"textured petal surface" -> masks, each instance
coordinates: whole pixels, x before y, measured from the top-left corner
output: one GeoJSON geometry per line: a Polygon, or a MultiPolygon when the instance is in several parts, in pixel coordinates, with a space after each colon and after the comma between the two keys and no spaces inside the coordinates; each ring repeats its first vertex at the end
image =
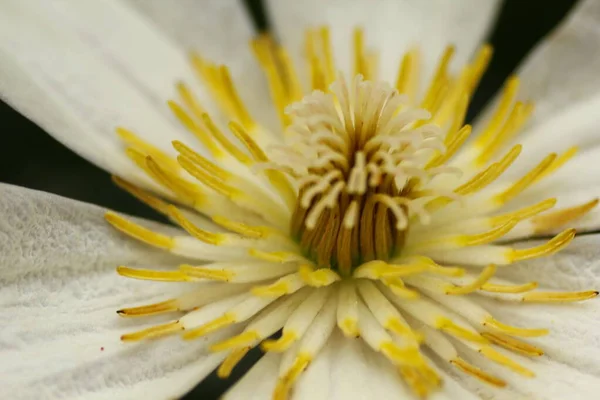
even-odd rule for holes
{"type": "MultiPolygon", "coordinates": [[[[0,55],[1,59],[0,92],[3,99],[40,125],[59,140],[89,160],[111,172],[120,174],[138,183],[148,183],[125,157],[114,130],[117,125],[131,129],[152,143],[165,149],[171,149],[171,140],[180,139],[193,143],[192,136],[187,134],[171,114],[165,102],[175,94],[175,82],[180,79],[191,85],[206,108],[211,111],[206,92],[195,81],[182,46],[158,28],[148,16],[141,14],[125,2],[111,0],[100,2],[82,2],[70,0],[59,0],[51,3],[39,1],[25,5],[18,1],[8,0],[0,4],[0,55]]],[[[216,2],[206,3],[205,15],[197,21],[199,25],[210,22],[211,36],[202,35],[197,40],[197,46],[207,46],[207,53],[217,53],[221,45],[218,39],[226,32],[230,54],[235,53],[234,42],[245,48],[250,33],[245,16],[230,0],[228,7],[216,2]]]]}
{"type": "Polygon", "coordinates": [[[301,2],[289,0],[268,0],[267,4],[276,30],[285,45],[298,57],[302,54],[305,28],[326,24],[330,26],[338,69],[348,71],[351,60],[352,36],[353,29],[360,26],[364,28],[367,41],[374,49],[379,51],[379,62],[382,78],[394,82],[402,52],[417,44],[422,51],[423,63],[426,78],[434,67],[445,46],[453,43],[458,49],[454,65],[460,66],[472,53],[484,38],[486,32],[493,20],[498,1],[482,1],[464,0],[447,2],[436,0],[429,1],[391,0],[372,1],[366,0],[345,1],[341,0],[310,0],[301,2]]]}
{"type": "MultiPolygon", "coordinates": [[[[120,319],[114,311],[124,306],[166,298],[180,292],[184,287],[130,280],[117,276],[115,265],[172,265],[182,261],[166,253],[153,250],[118,233],[103,220],[104,209],[55,196],[7,185],[0,185],[0,323],[3,327],[0,336],[0,353],[3,361],[0,370],[0,381],[5,391],[12,398],[139,398],[143,394],[150,398],[161,398],[182,394],[212,370],[219,357],[206,358],[205,342],[185,343],[178,338],[137,345],[121,343],[118,338],[122,333],[143,328],[138,321],[120,319]]],[[[162,321],[156,318],[143,322],[152,324],[162,321]]]]}

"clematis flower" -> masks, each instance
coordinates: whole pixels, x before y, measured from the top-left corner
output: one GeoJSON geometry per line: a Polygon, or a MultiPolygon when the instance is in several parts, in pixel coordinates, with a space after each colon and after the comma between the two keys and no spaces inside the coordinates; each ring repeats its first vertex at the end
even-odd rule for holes
{"type": "Polygon", "coordinates": [[[575,238],[576,232],[595,231],[600,225],[597,203],[598,38],[599,2],[583,0],[558,29],[536,49],[473,127],[463,124],[469,100],[492,55],[492,49],[480,42],[497,8],[495,1],[268,1],[279,41],[268,35],[255,37],[242,7],[234,1],[38,1],[4,0],[0,6],[0,91],[4,99],[73,150],[115,175],[115,183],[174,222],[171,227],[51,195],[6,185],[1,185],[1,390],[11,398],[169,398],[182,395],[216,368],[220,377],[227,377],[250,349],[259,346],[267,353],[226,395],[226,399],[492,398],[589,399],[600,389],[598,292],[600,239],[595,233],[575,238]]]}

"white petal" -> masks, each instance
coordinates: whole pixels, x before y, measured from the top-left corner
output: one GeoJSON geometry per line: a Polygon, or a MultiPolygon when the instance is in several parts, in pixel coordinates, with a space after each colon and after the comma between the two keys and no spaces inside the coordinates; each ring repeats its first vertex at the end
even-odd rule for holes
{"type": "Polygon", "coordinates": [[[441,0],[430,1],[388,0],[371,1],[365,0],[344,1],[340,0],[307,0],[303,1],[283,0],[267,0],[274,26],[289,51],[299,57],[303,50],[304,29],[324,24],[330,25],[338,69],[349,72],[351,59],[352,37],[353,29],[359,26],[364,27],[367,43],[380,52],[381,77],[393,83],[402,53],[414,45],[418,45],[422,51],[425,72],[424,77],[428,77],[446,45],[453,44],[457,46],[456,60],[452,63],[459,67],[469,57],[482,40],[494,17],[498,1],[455,0],[450,2],[441,0]]]}
{"type": "MultiPolygon", "coordinates": [[[[211,102],[191,71],[183,49],[165,35],[148,19],[123,2],[114,0],[84,3],[71,0],[59,0],[50,4],[42,0],[25,5],[15,0],[6,0],[0,6],[0,58],[0,89],[3,99],[23,113],[81,155],[110,172],[117,173],[139,184],[150,185],[125,156],[113,129],[119,125],[133,130],[152,143],[171,152],[171,140],[178,139],[194,143],[192,135],[187,134],[171,114],[165,102],[174,96],[174,83],[180,79],[191,85],[205,107],[210,110],[211,102]]],[[[225,7],[206,8],[213,21],[220,21],[233,18],[225,7]]],[[[222,31],[213,28],[213,37],[219,37],[222,31]]],[[[236,23],[222,24],[224,30],[236,23]]],[[[212,26],[222,26],[214,22],[212,26]]]]}
{"type": "Polygon", "coordinates": [[[143,322],[119,318],[114,310],[142,301],[157,301],[181,292],[182,286],[136,281],[119,277],[114,270],[117,264],[144,265],[174,265],[182,260],[165,253],[153,250],[118,233],[104,221],[102,208],[43,193],[0,184],[0,326],[1,384],[13,398],[135,398],[147,391],[148,398],[162,398],[181,394],[212,370],[218,359],[207,357],[205,342],[185,343],[178,338],[137,345],[122,343],[118,340],[122,333],[138,330],[149,324],[159,323],[165,318],[152,318],[143,322]],[[168,377],[170,384],[163,384],[168,377]]]}
{"type": "Polygon", "coordinates": [[[237,0],[179,0],[176,5],[160,0],[126,0],[139,10],[150,17],[164,32],[176,42],[181,44],[185,50],[194,50],[210,60],[228,66],[240,95],[253,116],[270,128],[275,127],[279,128],[269,95],[265,77],[251,51],[249,40],[254,34],[251,19],[241,1],[237,0]]]}

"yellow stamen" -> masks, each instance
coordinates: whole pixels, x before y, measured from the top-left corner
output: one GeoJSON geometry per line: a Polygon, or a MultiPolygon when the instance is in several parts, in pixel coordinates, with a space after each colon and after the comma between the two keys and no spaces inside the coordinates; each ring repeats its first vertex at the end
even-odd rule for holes
{"type": "Polygon", "coordinates": [[[266,237],[269,235],[274,233],[273,228],[264,226],[252,226],[242,223],[230,220],[223,216],[213,216],[213,221],[219,225],[227,229],[246,237],[258,239],[266,237]]]}
{"type": "Polygon", "coordinates": [[[471,94],[475,90],[478,85],[480,80],[484,73],[486,71],[493,54],[493,47],[488,44],[484,44],[479,50],[473,61],[470,66],[471,73],[469,83],[469,91],[471,94]]]}
{"type": "Polygon", "coordinates": [[[176,87],[177,91],[183,103],[192,113],[196,119],[200,120],[202,115],[206,112],[199,102],[195,97],[192,92],[184,82],[177,82],[176,87]]]}
{"type": "Polygon", "coordinates": [[[176,299],[169,300],[153,304],[136,307],[128,308],[121,309],[117,311],[117,314],[122,317],[137,317],[154,315],[169,312],[177,311],[179,307],[176,299]]]}
{"type": "Polygon", "coordinates": [[[441,87],[445,85],[448,78],[448,74],[447,70],[450,62],[455,51],[454,46],[447,46],[442,56],[435,72],[434,76],[426,93],[422,102],[421,107],[426,109],[430,109],[435,100],[436,95],[439,91],[441,87]]]}
{"type": "Polygon", "coordinates": [[[561,303],[582,301],[590,299],[596,297],[600,292],[591,290],[590,291],[570,292],[533,292],[524,294],[521,301],[528,302],[540,302],[547,303],[545,302],[561,303]]]}
{"type": "Polygon", "coordinates": [[[300,255],[294,252],[284,251],[280,251],[268,252],[264,251],[254,248],[248,250],[249,255],[258,259],[272,262],[281,263],[285,263],[295,261],[306,261],[300,255]]]}
{"type": "Polygon", "coordinates": [[[187,331],[182,335],[185,340],[191,340],[196,339],[210,333],[235,323],[236,322],[235,315],[227,312],[221,316],[197,328],[192,329],[187,331]]]}
{"type": "Polygon", "coordinates": [[[531,356],[535,357],[540,356],[544,354],[543,350],[530,344],[514,338],[508,335],[497,333],[483,332],[482,336],[489,340],[489,341],[506,349],[520,354],[526,356],[531,356]]]}
{"type": "Polygon", "coordinates": [[[465,125],[453,135],[446,147],[446,151],[442,154],[435,157],[425,166],[425,169],[430,169],[444,164],[459,150],[471,133],[472,129],[470,125],[465,125]]]}
{"type": "Polygon", "coordinates": [[[506,382],[503,380],[485,372],[479,368],[468,363],[461,358],[457,357],[449,362],[451,363],[465,373],[474,377],[485,383],[501,388],[506,387],[506,382]]]}
{"type": "Polygon", "coordinates": [[[549,330],[544,328],[523,328],[515,327],[508,325],[502,323],[491,317],[488,317],[483,323],[484,326],[493,328],[511,336],[532,337],[537,337],[547,335],[549,332],[549,330]]]}
{"type": "Polygon", "coordinates": [[[113,175],[111,178],[115,184],[155,210],[163,214],[167,214],[169,204],[165,202],[159,198],[154,196],[132,184],[124,180],[117,176],[113,175]]]}
{"type": "Polygon", "coordinates": [[[186,218],[181,211],[174,206],[168,206],[168,214],[184,229],[191,235],[195,238],[205,243],[217,246],[223,244],[224,241],[226,241],[226,236],[222,234],[217,234],[210,232],[204,230],[198,227],[186,218]]]}
{"type": "Polygon", "coordinates": [[[180,266],[180,271],[187,276],[196,278],[207,279],[226,282],[230,281],[235,275],[234,271],[223,269],[215,269],[203,268],[201,267],[184,264],[180,266]]]}
{"type": "Polygon", "coordinates": [[[161,325],[159,325],[132,333],[122,335],[121,338],[122,341],[138,341],[146,339],[154,339],[173,334],[184,330],[183,325],[179,321],[175,321],[161,325]]]}
{"type": "Polygon", "coordinates": [[[423,377],[419,374],[415,368],[407,367],[400,367],[398,370],[401,376],[410,388],[414,394],[415,394],[420,398],[425,398],[429,393],[431,389],[428,384],[423,377]]]}
{"type": "Polygon", "coordinates": [[[149,155],[145,159],[147,169],[153,178],[176,194],[180,198],[187,202],[194,204],[199,197],[198,194],[200,191],[197,186],[184,180],[164,169],[153,159],[149,155]]]}
{"type": "Polygon", "coordinates": [[[508,220],[513,219],[520,221],[534,216],[554,207],[556,203],[556,198],[549,198],[531,206],[528,206],[518,210],[508,213],[492,217],[489,218],[490,224],[492,225],[505,224],[508,220]]]}
{"type": "Polygon", "coordinates": [[[312,358],[309,354],[301,353],[297,355],[297,356],[292,365],[284,376],[280,377],[276,385],[273,396],[273,400],[287,400],[289,396],[289,393],[293,385],[300,375],[308,366],[312,359],[312,358]]]}
{"type": "Polygon", "coordinates": [[[552,164],[542,173],[536,178],[536,182],[548,176],[557,170],[561,167],[576,155],[579,149],[579,148],[575,146],[570,148],[556,158],[552,164]]]}
{"type": "Polygon", "coordinates": [[[406,288],[402,280],[398,278],[384,278],[380,281],[386,286],[396,295],[401,298],[410,300],[411,299],[416,299],[420,297],[420,295],[418,291],[406,288]]]}
{"type": "Polygon", "coordinates": [[[247,130],[251,130],[255,128],[256,124],[250,115],[239,95],[232,80],[229,70],[226,66],[219,66],[219,74],[221,81],[222,89],[228,99],[230,106],[233,111],[233,116],[237,118],[247,130]]]}
{"type": "Polygon", "coordinates": [[[576,206],[558,210],[534,217],[531,221],[535,229],[535,233],[539,234],[551,231],[583,216],[589,212],[598,205],[599,201],[597,198],[592,201],[576,206]]]}
{"type": "Polygon", "coordinates": [[[212,189],[216,192],[230,198],[239,192],[236,188],[230,186],[225,184],[213,176],[210,175],[205,171],[199,168],[188,158],[180,155],[177,159],[180,165],[189,173],[193,176],[199,181],[212,189]]]}
{"type": "Polygon", "coordinates": [[[551,239],[544,244],[528,249],[509,249],[508,258],[510,262],[515,262],[549,255],[555,253],[568,245],[573,239],[576,233],[576,229],[567,229],[551,239]]]}
{"type": "Polygon", "coordinates": [[[509,188],[495,197],[495,201],[500,204],[505,204],[522,192],[535,181],[538,176],[542,173],[553,163],[556,158],[556,154],[552,153],[543,160],[538,165],[516,182],[509,188]]]}
{"type": "Polygon", "coordinates": [[[313,269],[310,265],[300,265],[299,270],[300,276],[305,283],[309,286],[314,287],[322,287],[327,286],[331,284],[340,280],[340,276],[334,271],[328,268],[313,269]]]}
{"type": "Polygon", "coordinates": [[[437,322],[437,328],[453,336],[467,340],[480,343],[487,343],[486,339],[482,337],[479,333],[461,326],[455,323],[449,319],[444,317],[440,317],[437,322]]]}
{"type": "Polygon", "coordinates": [[[195,135],[214,157],[218,159],[223,157],[224,151],[208,133],[208,132],[197,124],[180,105],[173,101],[168,101],[168,104],[173,113],[186,129],[195,135]]]}
{"type": "Polygon", "coordinates": [[[423,359],[417,347],[402,348],[393,342],[382,342],[380,349],[381,353],[393,361],[398,365],[402,365],[419,366],[423,364],[423,359]]]}
{"type": "Polygon", "coordinates": [[[105,219],[113,226],[120,231],[136,239],[156,247],[167,249],[172,249],[174,246],[174,241],[171,237],[154,232],[122,217],[115,213],[109,211],[105,213],[105,219]]]}
{"type": "Polygon", "coordinates": [[[126,143],[130,146],[143,153],[150,155],[171,172],[176,173],[181,169],[174,159],[166,154],[161,150],[140,138],[132,132],[119,126],[116,130],[117,135],[126,143]]]}
{"type": "Polygon", "coordinates": [[[243,358],[249,351],[252,347],[243,347],[245,348],[236,349],[231,352],[225,359],[222,363],[217,370],[217,376],[222,379],[228,378],[235,367],[243,358]]]}
{"type": "Polygon", "coordinates": [[[537,288],[538,284],[537,282],[532,282],[521,285],[505,285],[489,283],[484,284],[480,289],[480,290],[488,292],[499,293],[513,293],[515,294],[522,293],[533,290],[533,289],[537,288]]]}
{"type": "Polygon", "coordinates": [[[476,246],[484,244],[490,243],[500,238],[509,232],[515,226],[518,221],[514,220],[510,220],[504,224],[493,228],[488,231],[479,234],[467,235],[461,235],[456,238],[456,242],[461,246],[476,246]]]}
{"type": "Polygon", "coordinates": [[[118,266],[116,270],[119,275],[130,278],[144,280],[162,281],[179,282],[188,281],[190,280],[185,274],[180,271],[160,271],[144,269],[135,269],[124,266],[118,266]]]}
{"type": "Polygon", "coordinates": [[[258,340],[260,340],[260,335],[255,331],[247,331],[232,337],[228,339],[212,345],[210,348],[211,351],[216,352],[242,347],[246,347],[251,345],[258,340]]]}
{"type": "Polygon", "coordinates": [[[365,53],[364,44],[364,32],[362,28],[356,28],[354,31],[353,41],[354,51],[354,75],[362,75],[366,80],[370,79],[367,61],[365,53]]]}
{"type": "Polygon", "coordinates": [[[287,350],[297,339],[297,337],[295,333],[287,331],[287,333],[285,329],[282,335],[279,339],[273,340],[266,340],[261,343],[261,348],[265,351],[279,352],[283,352],[287,350]]]}
{"type": "Polygon", "coordinates": [[[476,165],[481,166],[487,164],[502,147],[505,144],[509,142],[519,129],[521,124],[524,120],[523,116],[525,112],[525,106],[522,102],[517,102],[503,126],[490,143],[481,153],[476,161],[476,165]]]}
{"type": "Polygon", "coordinates": [[[179,141],[173,141],[172,144],[173,146],[181,155],[186,157],[196,164],[204,169],[208,173],[222,180],[225,180],[231,177],[233,175],[231,173],[215,164],[204,157],[179,141]]]}
{"type": "Polygon", "coordinates": [[[492,264],[492,265],[487,266],[475,280],[469,284],[461,286],[455,286],[453,285],[446,288],[446,294],[457,295],[462,295],[470,293],[475,291],[479,289],[495,274],[496,270],[496,266],[492,264]]]}
{"type": "Polygon", "coordinates": [[[499,364],[507,367],[517,373],[523,376],[532,378],[536,375],[533,372],[507,357],[487,345],[479,350],[480,354],[493,361],[499,364]]]}
{"type": "Polygon", "coordinates": [[[405,94],[409,97],[410,103],[414,102],[417,89],[419,66],[419,60],[420,58],[418,49],[415,48],[410,50],[404,54],[398,73],[396,84],[396,88],[400,94],[405,94]]]}
{"type": "Polygon", "coordinates": [[[503,89],[499,104],[486,127],[484,129],[475,142],[475,146],[479,148],[484,148],[492,141],[505,119],[515,98],[516,98],[520,81],[515,75],[507,80],[503,89]]]}
{"type": "Polygon", "coordinates": [[[232,143],[223,133],[212,120],[208,113],[202,114],[202,120],[212,135],[226,151],[230,154],[237,160],[241,163],[245,165],[252,165],[253,163],[249,156],[243,152],[232,143]]]}

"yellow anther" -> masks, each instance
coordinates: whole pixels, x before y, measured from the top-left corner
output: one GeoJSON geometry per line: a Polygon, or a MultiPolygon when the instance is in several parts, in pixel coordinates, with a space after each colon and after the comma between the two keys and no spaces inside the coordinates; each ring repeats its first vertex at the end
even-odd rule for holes
{"type": "Polygon", "coordinates": [[[138,341],[146,339],[154,339],[173,334],[184,330],[183,325],[179,321],[176,321],[160,325],[159,325],[135,332],[127,334],[122,335],[120,339],[123,341],[138,341]]]}
{"type": "Polygon", "coordinates": [[[591,291],[568,292],[532,292],[524,294],[521,301],[528,302],[538,302],[547,303],[545,302],[559,303],[574,302],[587,300],[596,297],[599,293],[598,291],[590,290],[591,291]]]}
{"type": "Polygon", "coordinates": [[[523,376],[528,377],[534,377],[535,375],[532,371],[522,366],[513,360],[507,357],[492,348],[492,347],[486,346],[479,350],[480,354],[493,361],[499,364],[507,367],[517,373],[523,376]]]}
{"type": "Polygon", "coordinates": [[[558,234],[544,244],[532,248],[524,249],[510,249],[508,253],[508,258],[510,262],[515,262],[549,255],[555,253],[568,245],[573,239],[576,233],[576,229],[568,229],[558,234]]]}
{"type": "Polygon", "coordinates": [[[593,200],[577,206],[561,209],[541,215],[535,216],[531,221],[534,226],[535,233],[547,233],[570,222],[582,217],[598,205],[599,201],[597,198],[593,200]]]}
{"type": "Polygon", "coordinates": [[[112,179],[115,184],[135,197],[139,200],[148,205],[155,210],[163,214],[167,214],[167,211],[169,204],[157,197],[152,195],[147,192],[128,182],[124,180],[117,176],[112,175],[112,179]]]}
{"type": "Polygon", "coordinates": [[[470,135],[472,131],[471,125],[464,125],[461,129],[457,131],[446,145],[446,151],[442,154],[435,157],[425,166],[425,169],[428,169],[440,166],[447,162],[461,147],[470,135]]]}
{"type": "Polygon", "coordinates": [[[473,176],[470,180],[466,182],[454,190],[454,193],[463,196],[472,194],[477,192],[486,187],[490,183],[494,180],[497,175],[496,170],[498,169],[498,165],[495,163],[488,166],[487,168],[473,176]]]}
{"type": "Polygon", "coordinates": [[[531,282],[526,284],[518,285],[505,285],[489,283],[484,284],[480,289],[480,290],[488,292],[499,293],[506,293],[515,294],[527,292],[537,288],[538,284],[537,282],[531,282]]]}
{"type": "Polygon", "coordinates": [[[414,339],[418,342],[420,342],[421,337],[415,332],[410,328],[410,326],[401,321],[397,318],[390,318],[385,325],[385,328],[394,333],[400,336],[410,337],[410,338],[414,339]]]}
{"type": "Polygon", "coordinates": [[[239,193],[237,189],[225,184],[220,180],[209,174],[195,165],[189,158],[179,155],[177,159],[180,165],[189,173],[202,183],[212,189],[216,192],[230,198],[233,197],[239,193]]]}
{"type": "Polygon", "coordinates": [[[430,393],[438,388],[441,383],[441,379],[437,373],[430,367],[423,363],[420,367],[412,367],[404,366],[397,368],[400,375],[414,393],[420,398],[426,398],[430,393]]]}
{"type": "Polygon", "coordinates": [[[253,345],[257,341],[261,339],[260,335],[255,331],[247,331],[232,337],[228,339],[212,345],[210,348],[211,351],[216,352],[233,349],[241,347],[245,347],[253,345]]]}
{"type": "Polygon", "coordinates": [[[234,278],[235,274],[233,271],[225,269],[216,269],[204,268],[199,266],[195,266],[184,264],[180,266],[180,271],[187,276],[195,278],[206,279],[227,282],[234,278]]]}
{"type": "Polygon", "coordinates": [[[447,84],[448,76],[448,72],[447,70],[450,62],[454,54],[455,50],[454,46],[447,46],[441,58],[436,70],[433,78],[421,104],[422,108],[429,109],[434,102],[437,95],[442,87],[447,84]]]}
{"type": "Polygon", "coordinates": [[[251,289],[251,293],[256,296],[261,297],[279,297],[289,293],[290,289],[290,286],[288,282],[280,280],[272,284],[268,285],[254,287],[251,289]]]}
{"type": "Polygon", "coordinates": [[[548,334],[550,330],[543,328],[521,328],[508,325],[502,323],[498,321],[492,317],[487,317],[483,323],[484,326],[501,332],[512,336],[529,337],[535,337],[544,336],[548,334]]]}
{"type": "Polygon", "coordinates": [[[183,103],[192,113],[196,119],[201,120],[201,115],[206,112],[199,102],[195,97],[192,92],[184,82],[177,82],[176,87],[177,91],[183,103]]]}
{"type": "Polygon", "coordinates": [[[465,373],[474,377],[487,384],[501,388],[506,386],[506,382],[499,378],[489,374],[485,372],[479,368],[468,363],[461,358],[457,357],[449,362],[465,373]]]}
{"type": "Polygon", "coordinates": [[[173,101],[168,101],[168,104],[173,113],[186,129],[195,135],[200,141],[210,152],[215,158],[220,158],[224,155],[224,151],[210,135],[206,130],[196,123],[180,105],[173,101]]]}
{"type": "Polygon", "coordinates": [[[237,233],[241,235],[249,238],[253,238],[257,239],[266,237],[271,234],[274,233],[272,228],[264,226],[252,226],[242,223],[230,220],[223,216],[213,216],[213,221],[219,225],[233,232],[237,233]]]}
{"type": "Polygon", "coordinates": [[[222,363],[217,370],[217,376],[222,379],[228,378],[235,367],[243,358],[247,354],[251,347],[243,347],[245,348],[236,349],[231,352],[225,359],[222,363]]]}
{"type": "Polygon", "coordinates": [[[570,148],[563,153],[559,155],[549,167],[541,174],[536,178],[536,182],[548,176],[559,169],[576,155],[579,150],[580,149],[576,146],[570,148]]]}
{"type": "Polygon", "coordinates": [[[226,240],[226,236],[223,234],[216,234],[202,229],[198,227],[186,218],[181,211],[174,206],[168,206],[168,214],[184,229],[191,235],[195,238],[205,243],[217,246],[223,244],[226,240]]]}
{"type": "Polygon", "coordinates": [[[226,312],[221,316],[197,328],[192,329],[186,331],[183,335],[184,340],[191,340],[196,339],[210,333],[223,328],[230,325],[234,324],[236,321],[235,315],[229,312],[226,312]]]}
{"type": "Polygon", "coordinates": [[[418,49],[414,48],[405,53],[401,62],[398,73],[396,84],[396,88],[400,94],[406,94],[409,98],[410,102],[414,103],[417,89],[419,68],[419,61],[420,57],[418,49]]]}
{"type": "Polygon", "coordinates": [[[222,180],[226,180],[232,176],[231,173],[215,164],[207,159],[184,144],[178,141],[173,141],[172,144],[175,149],[183,156],[187,157],[193,162],[204,169],[208,173],[222,180]]]}
{"type": "Polygon", "coordinates": [[[446,288],[446,294],[457,295],[462,295],[470,293],[475,291],[481,288],[488,280],[492,278],[496,271],[496,266],[492,264],[486,267],[476,279],[472,282],[466,285],[460,286],[455,286],[453,285],[446,288]]]}
{"type": "Polygon", "coordinates": [[[358,321],[353,318],[345,318],[337,324],[342,332],[345,336],[351,338],[355,338],[360,336],[360,332],[358,326],[358,321]]]}
{"type": "Polygon", "coordinates": [[[473,330],[466,328],[455,323],[449,319],[444,317],[440,317],[437,322],[436,327],[441,330],[453,336],[467,340],[479,343],[487,343],[487,340],[480,335],[479,333],[473,330]]]}
{"type": "Polygon", "coordinates": [[[418,291],[406,288],[402,280],[398,278],[382,278],[381,282],[386,286],[396,295],[401,298],[409,300],[412,299],[416,299],[420,297],[420,295],[418,291]]]}
{"type": "Polygon", "coordinates": [[[312,90],[326,91],[326,79],[324,71],[319,59],[315,56],[310,59],[311,84],[312,90]]]}
{"type": "Polygon", "coordinates": [[[492,226],[506,223],[507,221],[512,219],[520,221],[532,217],[545,211],[552,208],[556,203],[556,198],[549,198],[531,206],[525,207],[521,209],[505,214],[500,215],[488,218],[492,226]]]}
{"type": "Polygon", "coordinates": [[[122,127],[117,127],[116,130],[117,135],[126,143],[130,146],[143,153],[150,155],[171,172],[177,172],[181,169],[174,159],[158,148],[147,142],[136,135],[132,132],[122,127]]]}
{"type": "Polygon", "coordinates": [[[259,259],[272,262],[280,263],[284,263],[296,261],[304,261],[304,259],[298,254],[294,252],[284,251],[280,251],[268,252],[260,250],[255,248],[248,249],[248,254],[253,257],[259,259]]]}
{"type": "Polygon", "coordinates": [[[457,243],[461,246],[475,246],[490,243],[501,238],[503,236],[507,234],[517,224],[518,220],[510,220],[505,223],[489,230],[489,231],[478,234],[468,235],[461,235],[457,237],[457,243]]]}
{"type": "Polygon", "coordinates": [[[477,166],[482,166],[488,163],[502,147],[505,144],[509,142],[519,129],[524,120],[525,106],[522,102],[517,102],[501,129],[481,153],[475,162],[477,166]]]}
{"type": "MultiPolygon", "coordinates": [[[[467,112],[470,98],[468,94],[463,93],[458,99],[455,106],[455,109],[452,114],[453,119],[444,141],[447,149],[453,142],[461,131],[462,127],[463,127],[467,112]]],[[[457,147],[457,149],[461,147],[464,142],[461,138],[459,144],[452,144],[457,147]]],[[[454,153],[457,151],[453,149],[454,153]]],[[[469,130],[469,134],[471,133],[469,130]]]]}
{"type": "Polygon", "coordinates": [[[205,83],[214,99],[219,105],[225,114],[232,115],[234,111],[232,110],[230,102],[226,94],[222,89],[222,80],[220,76],[218,66],[210,62],[203,59],[199,54],[192,52],[190,55],[190,62],[195,71],[200,79],[205,83]]]}
{"type": "Polygon", "coordinates": [[[160,271],[144,269],[137,269],[131,268],[124,266],[118,266],[116,270],[119,275],[130,278],[143,280],[164,281],[178,282],[183,281],[188,281],[190,280],[185,274],[180,271],[160,271]]]}
{"type": "Polygon", "coordinates": [[[253,163],[249,156],[243,152],[232,143],[223,133],[212,120],[208,113],[202,114],[202,120],[207,128],[213,136],[225,150],[241,163],[245,165],[249,165],[253,164],[253,163]]]}
{"type": "Polygon", "coordinates": [[[273,340],[266,340],[261,343],[261,348],[265,351],[279,352],[283,352],[287,350],[291,345],[295,343],[297,339],[297,335],[293,332],[287,331],[286,332],[285,327],[282,335],[279,339],[273,340]]]}
{"type": "Polygon", "coordinates": [[[333,53],[331,46],[330,33],[329,27],[325,26],[320,27],[318,32],[321,44],[322,51],[325,69],[326,74],[327,78],[327,83],[329,84],[335,80],[336,71],[334,62],[333,53]]]}
{"type": "Polygon", "coordinates": [[[312,360],[311,354],[301,353],[297,355],[297,356],[292,365],[284,375],[280,377],[276,385],[273,395],[273,400],[287,400],[290,392],[295,382],[301,374],[308,366],[312,360]]]}
{"type": "Polygon", "coordinates": [[[556,158],[556,154],[553,153],[549,155],[541,162],[529,172],[516,182],[508,189],[495,197],[495,201],[500,204],[505,204],[522,192],[535,181],[538,176],[542,173],[553,163],[556,158]]]}
{"type": "Polygon", "coordinates": [[[442,266],[434,262],[431,258],[423,256],[411,256],[410,259],[413,262],[422,263],[428,265],[428,272],[440,275],[454,277],[459,277],[463,276],[466,272],[464,268],[447,266],[442,266]]]}
{"type": "Polygon", "coordinates": [[[253,120],[238,94],[227,67],[225,66],[219,66],[219,74],[223,91],[228,99],[233,116],[239,120],[245,128],[251,130],[255,128],[256,124],[254,120],[253,120]]]}
{"type": "Polygon", "coordinates": [[[365,79],[365,80],[369,79],[368,75],[369,73],[366,55],[365,53],[364,36],[364,30],[361,28],[355,28],[353,38],[354,60],[353,68],[354,72],[354,75],[362,75],[365,79]]]}
{"type": "Polygon", "coordinates": [[[484,73],[486,71],[493,54],[493,47],[488,44],[484,44],[479,50],[474,60],[470,65],[470,70],[471,72],[468,86],[470,94],[474,91],[478,85],[480,80],[484,73]]]}
{"type": "MultiPolygon", "coordinates": [[[[289,208],[291,209],[295,206],[297,195],[295,190],[285,175],[281,171],[269,169],[263,171],[269,180],[269,181],[285,201],[289,208]]],[[[229,125],[230,129],[238,139],[248,150],[253,157],[258,162],[268,162],[269,160],[267,156],[260,147],[248,134],[243,128],[242,126],[233,121],[229,125]]]]}
{"type": "Polygon", "coordinates": [[[136,239],[156,247],[167,249],[172,249],[174,246],[174,239],[168,236],[156,233],[124,218],[117,214],[109,211],[105,213],[105,219],[113,226],[120,231],[136,239]]]}
{"type": "Polygon", "coordinates": [[[313,269],[310,265],[300,265],[299,270],[300,276],[305,283],[309,286],[316,287],[321,287],[328,286],[333,283],[338,281],[342,278],[334,271],[328,268],[313,269]]]}
{"type": "Polygon", "coordinates": [[[290,103],[301,100],[303,94],[303,90],[292,60],[284,47],[276,47],[276,53],[282,72],[282,80],[285,88],[287,103],[290,103]]]}
{"type": "Polygon", "coordinates": [[[122,317],[137,317],[154,315],[169,312],[177,311],[179,307],[176,299],[169,300],[153,304],[136,307],[128,308],[121,309],[117,311],[117,314],[122,317]]]}
{"type": "Polygon", "coordinates": [[[417,347],[402,348],[395,343],[390,341],[381,343],[380,348],[381,353],[383,354],[391,360],[397,365],[406,366],[421,366],[423,363],[423,359],[417,347]]]}
{"type": "Polygon", "coordinates": [[[512,104],[517,95],[518,89],[520,83],[518,77],[514,76],[507,80],[503,89],[500,101],[494,113],[490,119],[487,125],[477,139],[475,145],[479,148],[485,148],[493,139],[502,125],[510,110],[512,104]]]}
{"type": "Polygon", "coordinates": [[[483,332],[482,335],[491,342],[506,349],[520,354],[526,356],[535,357],[540,356],[544,354],[543,350],[537,347],[530,344],[514,338],[508,335],[503,334],[499,333],[483,332]]]}
{"type": "Polygon", "coordinates": [[[175,193],[179,198],[188,203],[196,204],[198,196],[200,192],[199,188],[195,185],[186,181],[171,173],[160,166],[150,155],[145,158],[146,170],[155,180],[175,193]]]}

